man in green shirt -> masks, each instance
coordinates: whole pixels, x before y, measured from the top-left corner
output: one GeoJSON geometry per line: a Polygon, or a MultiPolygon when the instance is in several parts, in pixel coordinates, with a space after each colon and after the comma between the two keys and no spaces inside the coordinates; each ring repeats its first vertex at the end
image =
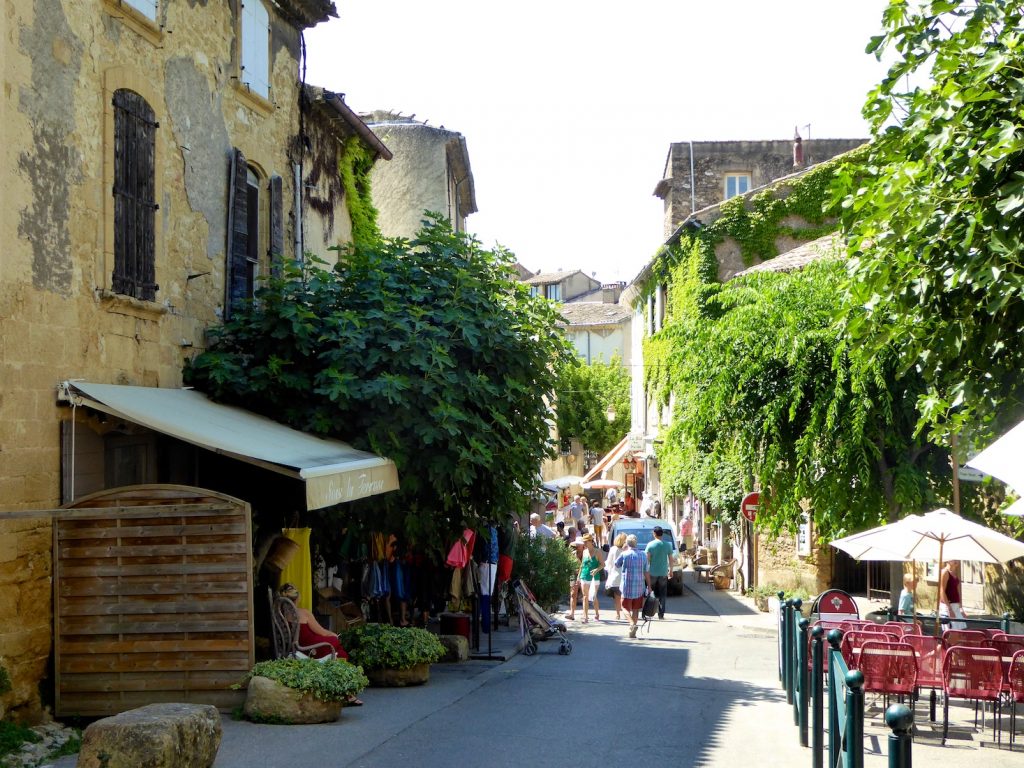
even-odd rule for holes
{"type": "Polygon", "coordinates": [[[659,619],[663,619],[665,611],[667,594],[668,580],[671,574],[671,565],[672,545],[662,538],[664,532],[662,526],[654,526],[653,531],[654,539],[646,546],[645,550],[649,564],[649,573],[651,585],[659,603],[659,619]]]}

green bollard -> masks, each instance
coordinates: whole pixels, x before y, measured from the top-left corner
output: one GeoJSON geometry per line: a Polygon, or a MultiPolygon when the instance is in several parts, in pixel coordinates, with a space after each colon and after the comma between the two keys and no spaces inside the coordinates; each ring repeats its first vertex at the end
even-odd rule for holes
{"type": "Polygon", "coordinates": [[[1004,612],[1001,623],[1001,627],[1003,632],[1009,634],[1010,630],[1010,612],[1004,612]]]}
{"type": "Polygon", "coordinates": [[[809,694],[808,685],[809,681],[808,670],[807,646],[809,622],[807,618],[801,617],[799,621],[798,652],[798,668],[797,672],[798,686],[798,724],[800,736],[800,744],[804,747],[808,747],[808,712],[809,694]]]}
{"type": "Polygon", "coordinates": [[[812,711],[811,737],[812,757],[812,768],[823,768],[824,753],[823,748],[824,744],[823,721],[824,710],[823,695],[824,690],[823,681],[823,641],[824,629],[820,626],[811,628],[812,646],[812,680],[811,691],[813,704],[812,711]]]}
{"type": "Polygon", "coordinates": [[[791,598],[786,600],[785,605],[785,614],[783,640],[783,651],[784,685],[786,692],[786,701],[790,706],[793,702],[792,679],[792,636],[793,612],[792,608],[793,602],[791,598]]]}
{"type": "Polygon", "coordinates": [[[802,603],[800,597],[792,600],[792,611],[790,625],[790,682],[792,697],[790,702],[793,706],[793,719],[794,725],[799,725],[799,702],[800,692],[798,687],[799,683],[799,668],[798,645],[799,631],[798,622],[802,615],[800,611],[802,603]]]}
{"type": "Polygon", "coordinates": [[[779,681],[784,684],[783,647],[783,639],[784,635],[783,630],[784,604],[784,591],[778,591],[777,596],[779,601],[778,624],[778,659],[779,681]]]}
{"type": "Polygon", "coordinates": [[[863,673],[858,670],[854,670],[847,673],[845,682],[848,689],[847,701],[846,750],[847,758],[845,764],[848,768],[863,768],[864,760],[864,708],[863,673]]]}
{"type": "Polygon", "coordinates": [[[886,723],[893,731],[888,738],[888,768],[912,768],[912,734],[914,719],[912,710],[904,704],[893,704],[887,708],[884,718],[886,723]]]}
{"type": "Polygon", "coordinates": [[[843,682],[835,678],[831,663],[832,655],[840,653],[840,647],[843,634],[839,629],[831,629],[826,636],[830,647],[828,654],[829,693],[829,766],[837,766],[841,749],[841,733],[838,712],[835,702],[841,694],[843,682]]]}

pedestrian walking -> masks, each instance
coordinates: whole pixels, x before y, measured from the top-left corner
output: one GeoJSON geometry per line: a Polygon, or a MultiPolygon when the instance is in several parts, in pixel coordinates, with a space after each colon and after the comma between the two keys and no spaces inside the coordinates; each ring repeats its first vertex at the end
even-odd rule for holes
{"type": "Polygon", "coordinates": [[[615,563],[622,551],[626,541],[626,534],[619,533],[609,548],[606,559],[607,567],[607,577],[605,589],[605,594],[614,600],[617,621],[622,619],[622,592],[621,588],[622,578],[622,572],[615,563]]]}
{"type": "Polygon", "coordinates": [[[591,602],[593,605],[595,621],[600,621],[599,610],[599,595],[601,584],[601,572],[603,568],[603,553],[597,548],[593,534],[587,533],[582,538],[584,549],[580,568],[579,577],[583,593],[583,623],[585,624],[589,622],[588,609],[591,602]]]}
{"type": "MultiPolygon", "coordinates": [[[[580,571],[579,566],[572,578],[570,586],[570,607],[566,618],[570,620],[575,620],[575,611],[578,597],[582,594],[582,584],[580,580],[580,571]]],[[[570,544],[580,564],[582,564],[584,547],[584,543],[582,537],[578,537],[570,540],[570,544]]],[[[584,594],[583,599],[585,604],[586,598],[584,594]]]]}
{"type": "MultiPolygon", "coordinates": [[[[953,560],[947,562],[940,576],[939,613],[941,618],[965,619],[966,615],[962,608],[959,572],[960,566],[959,561],[953,560]]],[[[965,629],[967,625],[962,621],[951,621],[948,627],[952,629],[965,629]]]]}
{"type": "Polygon", "coordinates": [[[629,638],[635,638],[637,633],[639,613],[644,601],[644,596],[649,585],[649,576],[647,558],[645,552],[637,549],[637,538],[635,534],[629,534],[625,542],[625,549],[616,560],[616,565],[622,573],[621,589],[622,593],[622,608],[628,612],[629,624],[629,638]]]}
{"type": "Polygon", "coordinates": [[[569,507],[569,512],[574,525],[578,528],[583,520],[583,507],[580,496],[576,495],[569,507]]]}
{"type": "Polygon", "coordinates": [[[672,545],[667,541],[663,539],[664,529],[660,526],[654,526],[653,531],[654,539],[647,545],[645,551],[649,565],[649,582],[659,603],[658,616],[660,620],[664,618],[666,604],[668,579],[671,574],[671,563],[672,545]]]}
{"type": "Polygon", "coordinates": [[[605,543],[604,536],[605,536],[604,529],[604,510],[599,506],[592,506],[589,511],[591,526],[595,539],[595,543],[600,547],[605,543]]]}

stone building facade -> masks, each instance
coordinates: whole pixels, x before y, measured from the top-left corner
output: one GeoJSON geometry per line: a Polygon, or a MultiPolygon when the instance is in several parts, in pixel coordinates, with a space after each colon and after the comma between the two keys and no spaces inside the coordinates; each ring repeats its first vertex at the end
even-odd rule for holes
{"type": "Polygon", "coordinates": [[[449,220],[455,231],[465,231],[467,217],[477,211],[474,181],[465,138],[460,133],[418,122],[412,117],[386,112],[375,112],[362,117],[394,154],[390,163],[375,165],[371,177],[373,201],[378,211],[378,225],[383,236],[410,238],[419,230],[425,211],[440,213],[449,220]]]}
{"type": "Polygon", "coordinates": [[[809,140],[713,141],[675,142],[670,145],[662,178],[655,187],[654,194],[664,201],[664,234],[667,238],[691,214],[729,198],[763,186],[811,165],[822,162],[866,143],[867,139],[816,139],[809,140]]]}
{"type": "MultiPolygon", "coordinates": [[[[210,3],[187,0],[35,0],[6,4],[0,19],[2,36],[3,118],[0,122],[0,185],[6,202],[0,216],[0,468],[0,511],[45,510],[113,482],[175,482],[164,465],[130,449],[136,434],[57,402],[57,386],[65,379],[159,387],[180,387],[184,362],[206,346],[206,335],[279,259],[293,256],[301,241],[303,207],[295,183],[302,175],[301,158],[293,152],[300,127],[299,66],[302,30],[336,14],[331,0],[228,0],[210,3]],[[68,425],[77,421],[77,445],[68,425]]],[[[40,715],[39,682],[45,677],[51,649],[51,524],[41,519],[0,520],[0,658],[12,675],[14,689],[2,702],[28,719],[40,715]]]]}

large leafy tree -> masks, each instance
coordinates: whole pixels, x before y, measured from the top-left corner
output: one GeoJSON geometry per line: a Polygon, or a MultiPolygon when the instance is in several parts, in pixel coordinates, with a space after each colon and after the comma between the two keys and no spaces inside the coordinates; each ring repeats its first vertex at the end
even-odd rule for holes
{"type": "Polygon", "coordinates": [[[887,356],[894,349],[900,372],[919,371],[929,387],[919,400],[923,421],[942,433],[987,425],[1000,408],[1005,419],[1019,416],[1020,371],[1024,365],[1024,261],[1024,105],[1024,47],[1021,0],[986,0],[977,2],[893,0],[884,13],[882,34],[872,39],[868,51],[895,59],[885,78],[870,94],[864,109],[875,136],[868,160],[840,177],[839,192],[845,199],[844,221],[856,259],[851,260],[848,287],[851,302],[865,311],[852,317],[847,332],[868,355],[887,356]]]}
{"type": "Polygon", "coordinates": [[[548,403],[554,394],[553,368],[571,359],[571,346],[558,327],[558,314],[550,302],[532,296],[516,279],[513,255],[501,250],[485,250],[475,239],[432,217],[413,240],[380,240],[345,251],[333,270],[316,263],[293,264],[258,291],[257,300],[218,331],[209,350],[196,358],[186,371],[187,381],[222,401],[239,403],[303,430],[341,438],[395,460],[402,489],[338,509],[348,524],[363,522],[374,530],[401,531],[422,545],[439,547],[464,526],[477,527],[525,508],[525,490],[533,487],[540,462],[551,450],[548,403]]]}
{"type": "Polygon", "coordinates": [[[576,437],[588,449],[604,454],[615,446],[630,429],[630,374],[621,364],[621,360],[616,356],[610,362],[597,361],[590,364],[574,363],[563,368],[556,391],[557,432],[561,437],[576,437]],[[608,419],[609,413],[615,414],[612,419],[608,419]]]}

